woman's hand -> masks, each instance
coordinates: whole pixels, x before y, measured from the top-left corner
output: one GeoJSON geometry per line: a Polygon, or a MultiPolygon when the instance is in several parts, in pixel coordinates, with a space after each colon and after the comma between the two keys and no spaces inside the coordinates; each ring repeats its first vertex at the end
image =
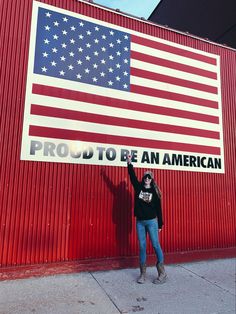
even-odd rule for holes
{"type": "Polygon", "coordinates": [[[131,161],[132,157],[133,156],[129,155],[127,157],[127,163],[130,164],[131,164],[131,161]]]}

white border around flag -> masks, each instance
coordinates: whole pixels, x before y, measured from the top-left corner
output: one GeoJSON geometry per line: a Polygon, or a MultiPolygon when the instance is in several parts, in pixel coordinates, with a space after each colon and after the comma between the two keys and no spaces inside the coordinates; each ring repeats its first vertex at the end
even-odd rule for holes
{"type": "Polygon", "coordinates": [[[132,154],[135,167],[205,172],[214,173],[224,173],[224,156],[222,116],[220,72],[220,56],[158,38],[52,6],[33,1],[25,106],[21,154],[21,160],[83,164],[118,166],[126,166],[126,154],[132,154]],[[131,40],[130,83],[130,91],[115,90],[101,86],[92,85],[34,73],[34,61],[39,8],[41,8],[75,18],[130,34],[134,41],[131,40]],[[140,45],[139,38],[151,46],[147,47],[140,45]],[[177,55],[180,50],[186,51],[186,56],[177,55]],[[193,60],[195,55],[200,57],[193,60]],[[155,48],[156,44],[162,48],[155,48]],[[48,86],[44,93],[44,86],[48,86]],[[209,63],[204,61],[210,59],[209,63]]]}

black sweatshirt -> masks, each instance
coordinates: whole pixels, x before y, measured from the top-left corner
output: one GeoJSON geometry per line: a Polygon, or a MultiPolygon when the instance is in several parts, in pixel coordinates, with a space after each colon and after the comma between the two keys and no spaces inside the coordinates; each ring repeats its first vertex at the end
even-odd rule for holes
{"type": "Polygon", "coordinates": [[[158,221],[158,225],[159,229],[161,229],[163,225],[162,214],[161,202],[159,197],[158,197],[154,187],[152,187],[148,189],[146,189],[142,183],[143,182],[139,182],[137,178],[132,164],[128,164],[128,171],[132,185],[133,185],[135,193],[135,198],[134,213],[135,217],[139,220],[146,220],[153,219],[157,217],[158,221]]]}

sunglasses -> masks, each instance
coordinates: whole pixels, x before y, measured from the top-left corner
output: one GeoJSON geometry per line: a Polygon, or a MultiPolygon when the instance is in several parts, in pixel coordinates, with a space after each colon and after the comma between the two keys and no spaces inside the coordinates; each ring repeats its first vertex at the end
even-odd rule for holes
{"type": "Polygon", "coordinates": [[[150,181],[152,179],[150,175],[146,175],[145,174],[144,179],[148,178],[150,181]]]}

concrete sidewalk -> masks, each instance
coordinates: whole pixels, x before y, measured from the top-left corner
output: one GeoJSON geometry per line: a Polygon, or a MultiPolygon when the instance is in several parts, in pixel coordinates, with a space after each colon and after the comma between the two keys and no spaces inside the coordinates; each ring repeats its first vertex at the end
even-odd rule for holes
{"type": "Polygon", "coordinates": [[[146,314],[235,314],[236,310],[235,303],[235,269],[236,259],[223,259],[217,260],[165,266],[169,279],[164,285],[153,285],[152,281],[157,273],[154,267],[148,268],[146,283],[142,285],[135,283],[139,269],[129,269],[99,272],[81,273],[7,281],[0,282],[0,314],[30,313],[51,314],[72,314],[76,313],[103,314],[132,313],[138,312],[146,314]]]}

